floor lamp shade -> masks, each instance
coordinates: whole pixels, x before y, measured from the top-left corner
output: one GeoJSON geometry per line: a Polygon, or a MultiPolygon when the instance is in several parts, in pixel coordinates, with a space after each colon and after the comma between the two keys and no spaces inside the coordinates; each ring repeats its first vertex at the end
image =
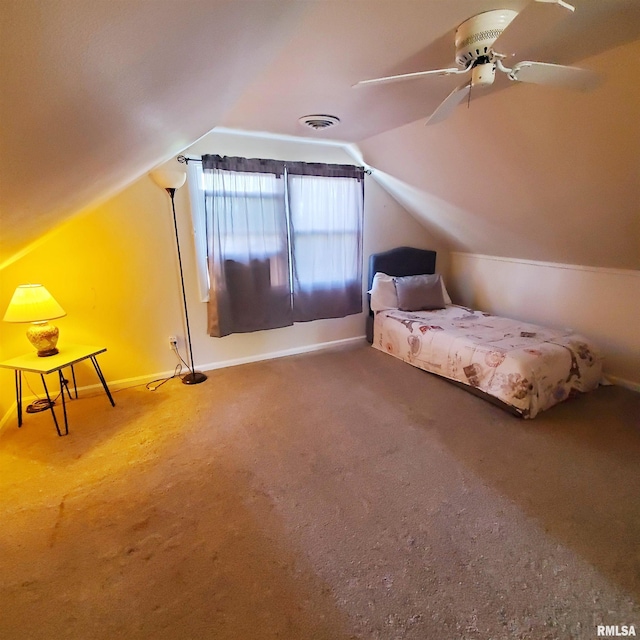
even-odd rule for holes
{"type": "Polygon", "coordinates": [[[176,170],[156,170],[150,173],[150,176],[155,183],[162,188],[167,189],[177,189],[184,185],[186,178],[186,174],[184,171],[176,170]]]}
{"type": "Polygon", "coordinates": [[[58,353],[57,344],[59,331],[57,327],[48,323],[49,320],[65,316],[67,314],[44,286],[40,284],[25,284],[17,287],[7,309],[3,320],[7,322],[20,323],[32,323],[27,332],[27,337],[41,357],[50,356],[58,353]]]}

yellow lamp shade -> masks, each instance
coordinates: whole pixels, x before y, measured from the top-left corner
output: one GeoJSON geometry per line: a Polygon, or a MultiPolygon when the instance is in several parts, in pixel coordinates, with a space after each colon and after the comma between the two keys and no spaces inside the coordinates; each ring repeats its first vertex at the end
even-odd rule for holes
{"type": "Polygon", "coordinates": [[[67,314],[44,286],[40,284],[25,284],[17,287],[7,309],[4,317],[4,321],[21,323],[26,322],[39,322],[65,316],[67,314]]]}
{"type": "Polygon", "coordinates": [[[56,346],[59,333],[58,328],[49,324],[48,320],[65,316],[66,313],[44,286],[39,284],[25,284],[17,287],[7,309],[3,320],[7,322],[22,323],[33,323],[27,331],[27,337],[31,343],[37,350],[39,356],[49,356],[58,353],[56,346]]]}

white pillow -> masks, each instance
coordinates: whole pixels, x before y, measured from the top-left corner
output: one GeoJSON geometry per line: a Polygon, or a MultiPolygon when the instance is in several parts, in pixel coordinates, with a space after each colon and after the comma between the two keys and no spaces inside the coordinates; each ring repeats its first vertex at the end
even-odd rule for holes
{"type": "Polygon", "coordinates": [[[372,295],[370,305],[373,312],[388,309],[398,309],[398,303],[394,277],[387,275],[383,273],[377,272],[374,276],[371,290],[368,292],[372,295]]]}
{"type": "MultiPolygon", "coordinates": [[[[395,286],[395,277],[377,271],[374,276],[371,291],[370,289],[371,298],[370,307],[373,312],[388,309],[397,309],[398,305],[397,292],[395,286]]],[[[447,291],[443,278],[441,277],[442,290],[444,301],[446,305],[451,305],[452,301],[447,291]]]]}

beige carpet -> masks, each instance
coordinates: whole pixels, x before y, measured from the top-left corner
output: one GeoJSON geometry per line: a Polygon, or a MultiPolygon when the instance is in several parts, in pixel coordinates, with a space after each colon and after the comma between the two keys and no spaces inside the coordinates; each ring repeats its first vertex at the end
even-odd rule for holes
{"type": "Polygon", "coordinates": [[[118,392],[114,409],[102,393],[74,400],[69,407],[70,436],[58,438],[48,413],[28,415],[21,431],[11,421],[0,434],[0,467],[2,474],[0,545],[0,638],[5,639],[300,639],[530,639],[597,638],[597,624],[640,624],[640,394],[609,386],[548,411],[532,421],[522,421],[448,383],[363,345],[350,349],[276,360],[212,372],[204,384],[190,388],[173,379],[153,393],[141,387],[118,392]]]}

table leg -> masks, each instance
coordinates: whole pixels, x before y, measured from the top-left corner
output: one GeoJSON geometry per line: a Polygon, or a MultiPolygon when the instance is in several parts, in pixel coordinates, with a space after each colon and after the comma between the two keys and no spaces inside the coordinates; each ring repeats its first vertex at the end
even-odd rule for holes
{"type": "MultiPolygon", "coordinates": [[[[69,399],[71,400],[73,399],[69,388],[68,380],[61,375],[62,379],[62,381],[64,384],[64,390],[65,388],[69,399]]],[[[61,374],[61,370],[59,370],[60,375],[61,374]]],[[[61,392],[62,394],[62,389],[61,392]]]]}
{"type": "MultiPolygon", "coordinates": [[[[58,369],[59,378],[60,384],[60,394],[62,399],[63,411],[65,426],[65,435],[69,434],[68,433],[68,423],[64,391],[67,384],[61,369],[58,369]]],[[[70,394],[67,386],[67,391],[70,397],[70,394]]]]}
{"type": "Polygon", "coordinates": [[[104,377],[102,373],[96,358],[95,356],[91,356],[91,360],[98,376],[109,399],[112,406],[115,406],[115,403],[113,399],[104,377]]]}
{"type": "MultiPolygon", "coordinates": [[[[51,400],[46,383],[45,379],[43,374],[40,374],[41,379],[49,405],[57,432],[59,436],[63,435],[60,430],[55,412],[53,407],[53,403],[51,400]]],[[[67,431],[68,434],[68,428],[67,431]]]]}
{"type": "Polygon", "coordinates": [[[18,428],[22,427],[22,374],[21,370],[16,369],[14,373],[15,373],[16,403],[17,401],[18,428]]]}
{"type": "Polygon", "coordinates": [[[76,381],[74,365],[72,364],[71,366],[73,382],[74,386],[75,397],[77,400],[78,396],[77,385],[76,381]]]}

